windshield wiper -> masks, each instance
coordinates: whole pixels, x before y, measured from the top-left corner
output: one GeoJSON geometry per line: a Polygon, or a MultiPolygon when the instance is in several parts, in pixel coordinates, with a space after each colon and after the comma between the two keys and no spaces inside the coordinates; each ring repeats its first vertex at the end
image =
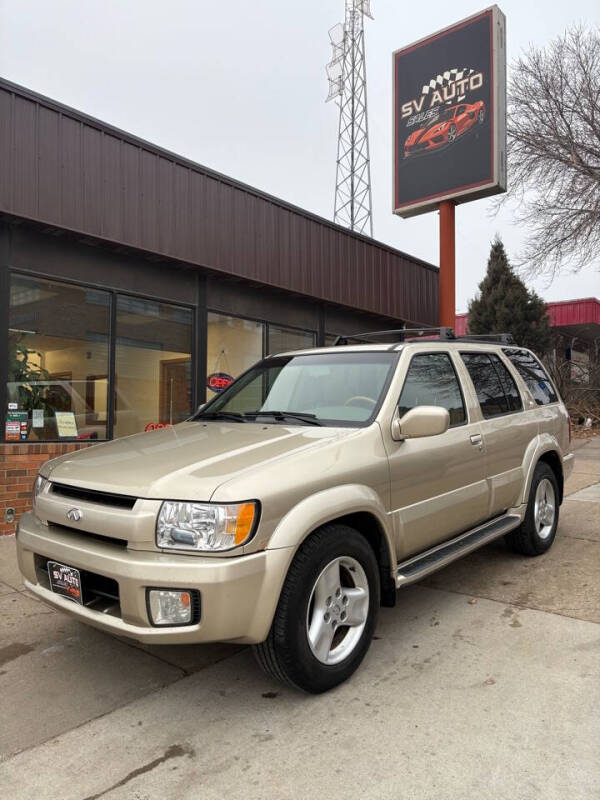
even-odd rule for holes
{"type": "Polygon", "coordinates": [[[279,421],[282,421],[286,419],[295,419],[313,425],[322,426],[322,424],[317,418],[315,414],[302,412],[272,410],[270,411],[259,411],[247,412],[243,415],[246,417],[264,417],[269,416],[279,421]]]}
{"type": "Polygon", "coordinates": [[[225,419],[240,422],[247,422],[247,420],[243,414],[237,412],[217,411],[210,412],[202,412],[195,417],[195,420],[208,419],[225,419]]]}

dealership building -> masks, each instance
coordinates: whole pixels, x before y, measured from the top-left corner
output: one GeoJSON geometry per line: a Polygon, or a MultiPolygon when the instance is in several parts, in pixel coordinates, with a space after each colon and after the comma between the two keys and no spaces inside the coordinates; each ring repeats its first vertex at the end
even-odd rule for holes
{"type": "Polygon", "coordinates": [[[336,335],[393,327],[438,324],[438,268],[339,226],[16,85],[0,80],[0,400],[5,418],[0,457],[0,535],[13,533],[17,516],[29,507],[30,487],[41,463],[56,455],[103,441],[179,422],[257,360],[274,352],[330,343],[336,335]]]}

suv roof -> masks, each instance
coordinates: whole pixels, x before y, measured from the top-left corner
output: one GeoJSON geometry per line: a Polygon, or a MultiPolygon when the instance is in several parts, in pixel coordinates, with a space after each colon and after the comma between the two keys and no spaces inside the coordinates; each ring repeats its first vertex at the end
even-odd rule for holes
{"type": "Polygon", "coordinates": [[[456,337],[453,328],[443,327],[434,328],[402,329],[387,330],[344,335],[338,335],[332,345],[282,352],[272,355],[305,355],[325,352],[354,351],[400,351],[403,347],[413,344],[442,345],[451,347],[455,349],[469,345],[469,349],[475,345],[474,350],[481,349],[488,350],[492,347],[507,347],[522,349],[515,342],[511,334],[469,335],[456,337]],[[378,343],[367,341],[372,337],[399,337],[397,342],[378,343]],[[357,343],[356,339],[366,339],[366,343],[357,343]]]}
{"type": "Polygon", "coordinates": [[[440,345],[452,350],[465,349],[477,351],[503,350],[507,348],[529,351],[525,348],[514,344],[509,344],[487,341],[478,341],[467,338],[457,338],[455,341],[423,338],[416,340],[408,340],[402,343],[368,344],[331,345],[297,350],[282,351],[270,354],[267,358],[278,356],[293,356],[317,354],[327,352],[332,354],[346,352],[397,352],[412,345],[430,345],[434,347],[440,345]]]}

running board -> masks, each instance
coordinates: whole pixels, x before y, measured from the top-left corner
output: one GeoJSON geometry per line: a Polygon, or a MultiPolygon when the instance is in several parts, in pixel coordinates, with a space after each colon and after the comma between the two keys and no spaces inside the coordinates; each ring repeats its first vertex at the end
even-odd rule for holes
{"type": "Polygon", "coordinates": [[[521,524],[521,518],[516,515],[504,515],[458,536],[410,559],[397,565],[396,587],[399,588],[417,581],[471,552],[512,531],[521,524]]]}

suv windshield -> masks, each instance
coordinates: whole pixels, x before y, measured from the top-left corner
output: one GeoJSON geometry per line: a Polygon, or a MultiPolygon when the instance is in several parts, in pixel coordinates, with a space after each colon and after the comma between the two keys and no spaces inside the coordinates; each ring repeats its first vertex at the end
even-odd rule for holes
{"type": "Polygon", "coordinates": [[[198,419],[214,417],[243,422],[282,422],[288,424],[316,424],[332,426],[356,426],[370,422],[378,411],[385,394],[398,353],[371,352],[329,353],[275,357],[260,362],[243,375],[194,417],[198,419]]]}

